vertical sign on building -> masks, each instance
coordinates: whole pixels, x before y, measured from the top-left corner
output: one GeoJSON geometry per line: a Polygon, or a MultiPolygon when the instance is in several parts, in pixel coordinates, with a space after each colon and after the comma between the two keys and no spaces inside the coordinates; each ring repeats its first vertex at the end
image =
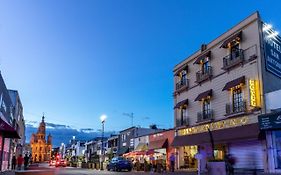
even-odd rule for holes
{"type": "Polygon", "coordinates": [[[263,26],[263,34],[264,46],[265,58],[265,62],[266,70],[271,73],[281,78],[281,39],[277,32],[272,29],[272,26],[264,23],[263,26]]]}
{"type": "Polygon", "coordinates": [[[250,102],[250,106],[253,107],[260,107],[260,95],[258,87],[258,81],[256,80],[250,79],[249,82],[249,86],[250,102]]]}

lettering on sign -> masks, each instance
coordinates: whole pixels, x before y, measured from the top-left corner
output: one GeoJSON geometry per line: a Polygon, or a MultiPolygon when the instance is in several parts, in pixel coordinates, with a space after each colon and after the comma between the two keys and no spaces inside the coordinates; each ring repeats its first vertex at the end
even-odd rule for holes
{"type": "Polygon", "coordinates": [[[249,86],[250,102],[250,106],[255,107],[260,107],[259,92],[257,84],[257,81],[255,80],[249,80],[249,86]]]}
{"type": "Polygon", "coordinates": [[[251,106],[256,107],[257,105],[257,101],[255,89],[255,81],[253,80],[249,80],[249,84],[250,94],[250,102],[251,106]]]}
{"type": "Polygon", "coordinates": [[[178,131],[179,136],[186,135],[194,134],[199,133],[206,132],[209,130],[207,129],[213,130],[217,130],[229,128],[241,126],[247,124],[249,121],[249,117],[245,116],[243,117],[236,118],[224,120],[223,121],[219,121],[211,123],[198,126],[196,126],[189,128],[182,129],[178,131]]]}

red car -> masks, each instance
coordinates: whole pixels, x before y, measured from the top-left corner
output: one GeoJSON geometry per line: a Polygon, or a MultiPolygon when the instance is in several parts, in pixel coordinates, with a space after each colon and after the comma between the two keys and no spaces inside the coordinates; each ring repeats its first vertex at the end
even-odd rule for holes
{"type": "Polygon", "coordinates": [[[49,162],[49,166],[55,166],[56,164],[56,160],[50,160],[49,162]]]}
{"type": "Polygon", "coordinates": [[[66,167],[67,165],[67,164],[66,160],[62,159],[60,159],[56,161],[56,165],[54,166],[58,167],[61,166],[62,167],[66,167]]]}

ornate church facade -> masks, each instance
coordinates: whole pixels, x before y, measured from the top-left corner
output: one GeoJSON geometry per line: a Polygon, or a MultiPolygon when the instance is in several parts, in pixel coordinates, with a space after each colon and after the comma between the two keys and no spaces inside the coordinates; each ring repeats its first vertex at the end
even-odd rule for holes
{"type": "Polygon", "coordinates": [[[32,161],[35,162],[40,162],[49,161],[51,157],[52,143],[52,136],[49,134],[46,141],[46,125],[44,120],[45,118],[43,114],[42,120],[39,126],[38,130],[36,134],[33,133],[31,137],[30,143],[32,151],[32,161]]]}

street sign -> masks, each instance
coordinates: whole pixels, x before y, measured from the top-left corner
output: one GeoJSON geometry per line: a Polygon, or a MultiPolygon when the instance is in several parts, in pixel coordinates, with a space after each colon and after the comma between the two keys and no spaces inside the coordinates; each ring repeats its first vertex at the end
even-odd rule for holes
{"type": "Polygon", "coordinates": [[[258,116],[259,126],[261,130],[266,130],[281,129],[281,112],[273,112],[275,113],[265,114],[258,116]]]}

